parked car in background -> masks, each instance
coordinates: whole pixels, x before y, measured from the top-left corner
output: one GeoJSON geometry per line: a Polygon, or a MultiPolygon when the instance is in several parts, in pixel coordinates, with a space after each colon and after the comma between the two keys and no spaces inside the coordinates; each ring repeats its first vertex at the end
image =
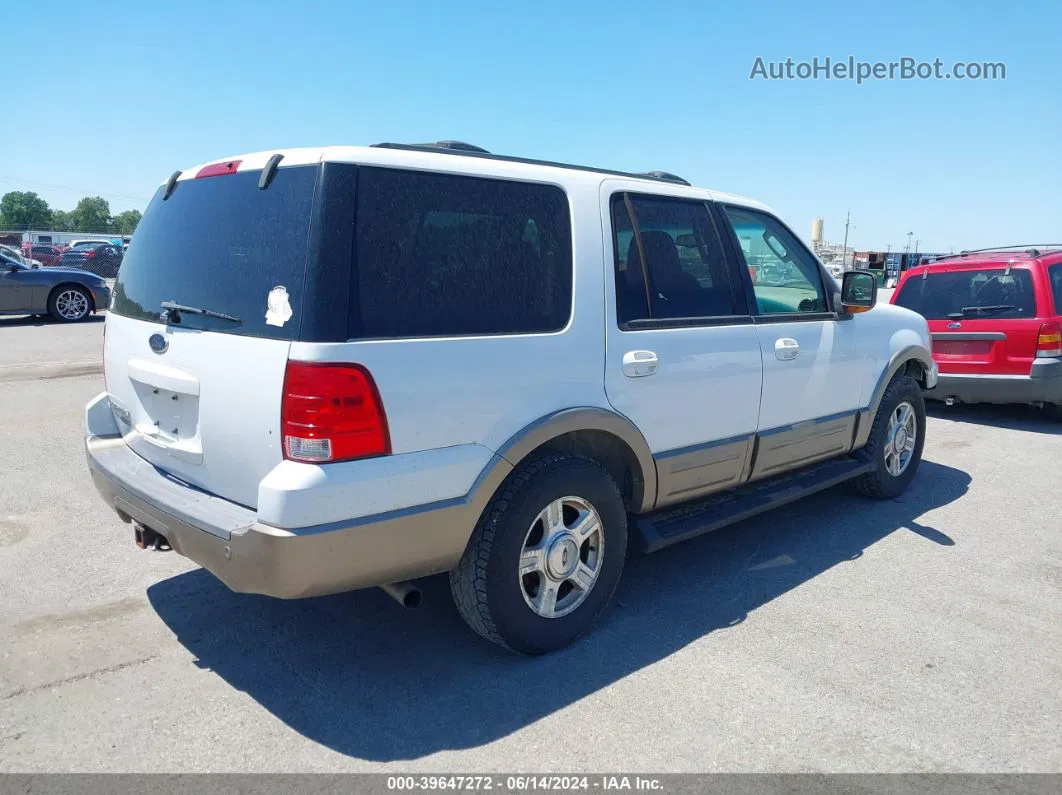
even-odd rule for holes
{"type": "Polygon", "coordinates": [[[103,244],[116,245],[115,240],[105,239],[76,239],[69,242],[68,247],[72,248],[84,245],[98,245],[103,244]]]}
{"type": "Polygon", "coordinates": [[[27,259],[25,254],[21,249],[6,245],[0,243],[0,255],[20,261],[26,261],[27,259]]]}
{"type": "Polygon", "coordinates": [[[85,409],[88,468],[103,499],[133,530],[137,545],[170,547],[207,568],[234,590],[294,599],[377,585],[408,607],[421,598],[413,579],[447,571],[458,611],[478,634],[517,652],[540,653],[559,648],[588,630],[613,597],[629,545],[652,552],[848,480],[866,496],[889,499],[902,493],[916,475],[926,431],[922,391],[936,382],[927,323],[914,312],[876,303],[877,281],[868,271],[847,272],[839,286],[789,227],[759,201],[702,190],[663,172],[632,174],[498,156],[446,142],[433,146],[341,147],[258,153],[176,173],[155,193],[116,285],[104,343],[105,389],[85,409]],[[770,283],[752,282],[750,257],[775,275],[770,283]]]}
{"type": "Polygon", "coordinates": [[[56,320],[62,322],[74,322],[82,320],[90,314],[108,308],[112,292],[103,278],[84,271],[54,267],[34,269],[8,255],[0,253],[0,314],[48,314],[56,320]]]}
{"type": "Polygon", "coordinates": [[[933,355],[940,373],[937,387],[927,393],[927,397],[952,403],[1024,403],[1044,406],[1056,417],[1062,420],[1062,245],[995,249],[965,253],[910,268],[903,275],[891,302],[922,314],[929,322],[933,343],[933,355]]]}
{"type": "Polygon", "coordinates": [[[111,244],[94,241],[82,241],[76,243],[61,254],[58,264],[62,267],[70,267],[83,269],[106,278],[116,278],[124,253],[117,247],[111,244]]]}
{"type": "Polygon", "coordinates": [[[28,258],[39,261],[43,266],[57,266],[62,252],[57,248],[50,245],[34,245],[29,248],[28,258]]]}

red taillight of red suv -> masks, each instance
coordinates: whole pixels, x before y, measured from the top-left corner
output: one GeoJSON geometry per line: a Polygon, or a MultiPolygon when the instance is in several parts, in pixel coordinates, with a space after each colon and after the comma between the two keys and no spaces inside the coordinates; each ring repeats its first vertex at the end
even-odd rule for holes
{"type": "Polygon", "coordinates": [[[311,463],[337,462],[390,454],[391,450],[389,431],[383,405],[373,377],[366,368],[358,364],[338,363],[316,363],[288,361],[285,376],[281,413],[281,429],[284,457],[289,460],[311,463]]]}
{"type": "Polygon", "coordinates": [[[1041,325],[1038,337],[1036,353],[1037,358],[1062,357],[1062,326],[1058,323],[1052,322],[1041,325]]]}

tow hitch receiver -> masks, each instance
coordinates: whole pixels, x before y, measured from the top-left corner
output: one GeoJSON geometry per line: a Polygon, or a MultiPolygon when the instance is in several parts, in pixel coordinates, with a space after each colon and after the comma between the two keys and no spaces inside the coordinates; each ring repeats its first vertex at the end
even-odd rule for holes
{"type": "Polygon", "coordinates": [[[167,551],[171,549],[169,544],[165,537],[155,531],[140,525],[134,525],[134,539],[137,546],[142,549],[151,549],[155,551],[167,551]]]}

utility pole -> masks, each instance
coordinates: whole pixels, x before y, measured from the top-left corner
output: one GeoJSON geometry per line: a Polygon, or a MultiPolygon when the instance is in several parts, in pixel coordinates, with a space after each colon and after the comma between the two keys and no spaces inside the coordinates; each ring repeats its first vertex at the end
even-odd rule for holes
{"type": "Polygon", "coordinates": [[[907,232],[907,243],[905,248],[904,263],[902,263],[901,269],[904,269],[904,266],[910,267],[910,258],[909,258],[911,247],[911,239],[913,236],[913,232],[907,232]]]}
{"type": "Polygon", "coordinates": [[[916,239],[915,241],[914,254],[917,265],[918,257],[918,253],[920,245],[920,240],[916,239]]]}
{"type": "Polygon", "coordinates": [[[847,248],[847,244],[850,222],[850,210],[846,214],[845,234],[841,262],[842,270],[848,270],[846,264],[847,248]]]}

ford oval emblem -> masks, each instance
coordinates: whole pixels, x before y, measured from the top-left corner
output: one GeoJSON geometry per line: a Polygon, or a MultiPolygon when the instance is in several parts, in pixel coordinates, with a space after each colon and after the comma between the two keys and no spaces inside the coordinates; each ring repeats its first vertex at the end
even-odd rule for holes
{"type": "Polygon", "coordinates": [[[152,351],[159,355],[167,351],[169,343],[164,335],[156,333],[149,336],[149,345],[152,351]]]}
{"type": "Polygon", "coordinates": [[[948,324],[947,328],[952,329],[957,329],[961,327],[961,324],[958,322],[954,322],[948,324]]]}

